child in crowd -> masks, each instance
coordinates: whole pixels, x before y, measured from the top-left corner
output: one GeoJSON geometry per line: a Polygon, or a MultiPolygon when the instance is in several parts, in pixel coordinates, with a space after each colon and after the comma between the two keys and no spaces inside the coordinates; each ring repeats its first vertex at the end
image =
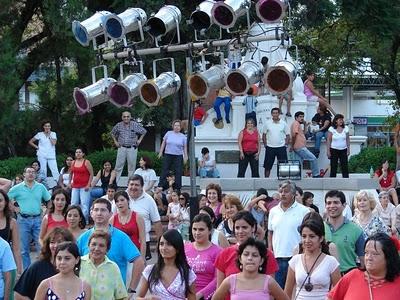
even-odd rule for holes
{"type": "Polygon", "coordinates": [[[169,220],[168,227],[168,229],[178,229],[180,224],[181,214],[181,206],[179,200],[179,196],[178,191],[175,190],[171,192],[170,197],[171,201],[168,205],[167,216],[169,220]]]}
{"type": "Polygon", "coordinates": [[[107,188],[106,194],[105,195],[100,198],[102,198],[106,199],[111,202],[112,208],[112,212],[114,215],[117,211],[117,208],[115,204],[114,197],[115,194],[117,190],[117,186],[114,184],[109,184],[107,188]]]}
{"type": "Polygon", "coordinates": [[[289,91],[288,91],[284,94],[279,96],[279,109],[282,115],[282,105],[284,100],[288,101],[287,102],[287,111],[286,116],[288,117],[292,117],[291,112],[291,103],[293,99],[292,92],[291,88],[289,91]]]}
{"type": "Polygon", "coordinates": [[[53,194],[51,198],[51,206],[47,214],[43,218],[41,225],[41,228],[39,237],[39,241],[42,246],[43,242],[46,235],[52,228],[57,227],[61,227],[68,228],[68,224],[64,217],[66,213],[68,206],[69,196],[66,191],[61,189],[57,189],[53,194]]]}
{"type": "Polygon", "coordinates": [[[179,195],[180,211],[180,224],[179,229],[181,233],[182,237],[184,241],[189,241],[189,236],[190,218],[189,197],[190,197],[188,193],[184,192],[179,195]]]}
{"type": "Polygon", "coordinates": [[[193,125],[196,126],[203,124],[208,115],[207,113],[201,105],[201,100],[198,100],[194,102],[193,121],[193,125]]]}
{"type": "Polygon", "coordinates": [[[255,120],[254,121],[255,126],[257,126],[256,107],[258,103],[257,98],[254,94],[254,92],[253,87],[250,87],[247,92],[247,95],[244,99],[242,103],[246,107],[246,111],[245,120],[251,119],[255,120]]]}

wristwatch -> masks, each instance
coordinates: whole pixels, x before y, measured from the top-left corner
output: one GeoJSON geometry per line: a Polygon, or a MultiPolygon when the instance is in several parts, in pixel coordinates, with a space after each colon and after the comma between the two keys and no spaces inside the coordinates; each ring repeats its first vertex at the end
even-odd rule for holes
{"type": "Polygon", "coordinates": [[[137,291],[129,287],[127,290],[128,293],[134,293],[135,295],[136,292],[137,291]]]}

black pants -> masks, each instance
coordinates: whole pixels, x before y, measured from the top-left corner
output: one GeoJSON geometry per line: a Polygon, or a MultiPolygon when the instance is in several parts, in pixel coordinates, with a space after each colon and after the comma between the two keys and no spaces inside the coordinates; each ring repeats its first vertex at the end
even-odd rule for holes
{"type": "Polygon", "coordinates": [[[243,159],[239,159],[239,166],[238,173],[237,177],[241,178],[245,177],[246,170],[249,163],[250,163],[251,172],[253,178],[257,178],[261,176],[259,176],[258,163],[258,159],[256,159],[255,154],[257,153],[244,153],[244,157],[243,159]]]}
{"type": "Polygon", "coordinates": [[[159,186],[164,188],[169,185],[166,181],[166,175],[167,177],[169,171],[173,171],[175,176],[175,188],[180,190],[182,185],[182,181],[183,165],[183,155],[164,154],[163,159],[161,176],[160,177],[159,186]]]}
{"type": "Polygon", "coordinates": [[[338,162],[340,159],[340,165],[342,173],[342,177],[345,178],[349,178],[348,163],[347,149],[339,150],[331,148],[330,149],[331,154],[330,165],[331,168],[330,173],[330,177],[336,177],[337,174],[338,162]]]}

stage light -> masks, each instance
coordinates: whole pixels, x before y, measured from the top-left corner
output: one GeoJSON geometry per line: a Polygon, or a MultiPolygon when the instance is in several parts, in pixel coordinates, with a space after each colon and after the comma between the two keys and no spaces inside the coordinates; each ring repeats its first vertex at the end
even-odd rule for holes
{"type": "Polygon", "coordinates": [[[232,95],[242,95],[246,94],[249,88],[254,84],[258,83],[262,78],[264,69],[261,63],[249,60],[242,63],[240,67],[237,69],[229,71],[227,75],[225,80],[226,84],[226,88],[229,90],[232,95]]]}
{"type": "Polygon", "coordinates": [[[142,25],[146,23],[147,19],[147,16],[144,10],[140,8],[129,8],[120,14],[116,15],[110,15],[106,16],[106,18],[104,22],[104,26],[107,33],[110,38],[115,40],[119,40],[124,38],[126,34],[133,31],[142,30],[142,25]]]}
{"type": "Polygon", "coordinates": [[[192,95],[198,98],[206,98],[211,90],[218,90],[225,86],[224,77],[224,67],[221,65],[214,65],[207,70],[203,72],[199,72],[194,74],[190,76],[188,80],[189,90],[192,95]]]}
{"type": "Polygon", "coordinates": [[[278,162],[277,165],[277,174],[278,180],[290,180],[288,179],[295,180],[301,180],[301,162],[298,160],[290,160],[286,162],[278,162]]]}
{"type": "Polygon", "coordinates": [[[139,90],[139,94],[142,101],[144,103],[148,106],[156,106],[159,104],[160,100],[175,93],[177,91],[178,91],[181,85],[181,80],[177,73],[171,72],[165,72],[160,74],[157,78],[145,81],[140,85],[139,90]]]}
{"type": "Polygon", "coordinates": [[[287,2],[284,0],[259,0],[256,4],[256,13],[257,15],[263,23],[272,23],[279,22],[285,15],[287,7],[287,2]]]}
{"type": "Polygon", "coordinates": [[[297,74],[297,70],[294,64],[288,61],[279,61],[273,66],[268,69],[265,76],[265,84],[269,91],[274,95],[279,95],[285,93],[292,88],[293,82],[296,78],[297,74]]]}
{"type": "Polygon", "coordinates": [[[125,79],[120,82],[116,82],[111,84],[107,92],[110,98],[111,103],[118,107],[131,107],[133,104],[133,98],[139,95],[139,87],[141,83],[147,80],[147,78],[144,74],[140,73],[133,73],[135,74],[128,75],[125,79]]]}
{"type": "Polygon", "coordinates": [[[212,0],[207,0],[202,2],[201,2],[194,12],[191,14],[190,18],[192,22],[192,27],[193,25],[194,29],[198,31],[205,30],[209,29],[213,23],[211,9],[212,11],[213,5],[217,2],[212,0]]]}
{"type": "Polygon", "coordinates": [[[148,19],[147,24],[149,34],[156,38],[160,37],[164,35],[173,29],[177,29],[179,35],[179,29],[178,27],[181,20],[181,11],[176,6],[170,5],[165,5],[153,16],[148,19]]]}
{"type": "Polygon", "coordinates": [[[74,20],[72,23],[72,29],[75,39],[83,46],[89,46],[90,41],[95,40],[95,38],[106,33],[103,27],[104,22],[108,16],[108,18],[112,17],[116,17],[115,14],[111,13],[107,11],[99,11],[101,12],[96,12],[93,16],[81,22],[74,20]]]}
{"type": "Polygon", "coordinates": [[[228,29],[234,26],[238,18],[243,15],[247,13],[251,5],[251,0],[226,0],[223,2],[217,2],[214,4],[211,12],[212,16],[213,22],[222,28],[228,29]]]}

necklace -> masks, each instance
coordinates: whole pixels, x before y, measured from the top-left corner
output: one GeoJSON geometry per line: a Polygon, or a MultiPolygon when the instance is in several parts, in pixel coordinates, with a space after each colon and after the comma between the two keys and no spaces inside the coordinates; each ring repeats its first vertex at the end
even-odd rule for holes
{"type": "Polygon", "coordinates": [[[322,254],[322,250],[312,265],[309,271],[307,270],[306,257],[304,254],[304,258],[305,264],[307,275],[306,279],[308,278],[307,282],[308,283],[304,284],[304,288],[307,292],[311,292],[313,289],[313,284],[311,282],[311,276],[310,276],[312,271],[315,266],[315,265],[319,258],[322,254]]]}

